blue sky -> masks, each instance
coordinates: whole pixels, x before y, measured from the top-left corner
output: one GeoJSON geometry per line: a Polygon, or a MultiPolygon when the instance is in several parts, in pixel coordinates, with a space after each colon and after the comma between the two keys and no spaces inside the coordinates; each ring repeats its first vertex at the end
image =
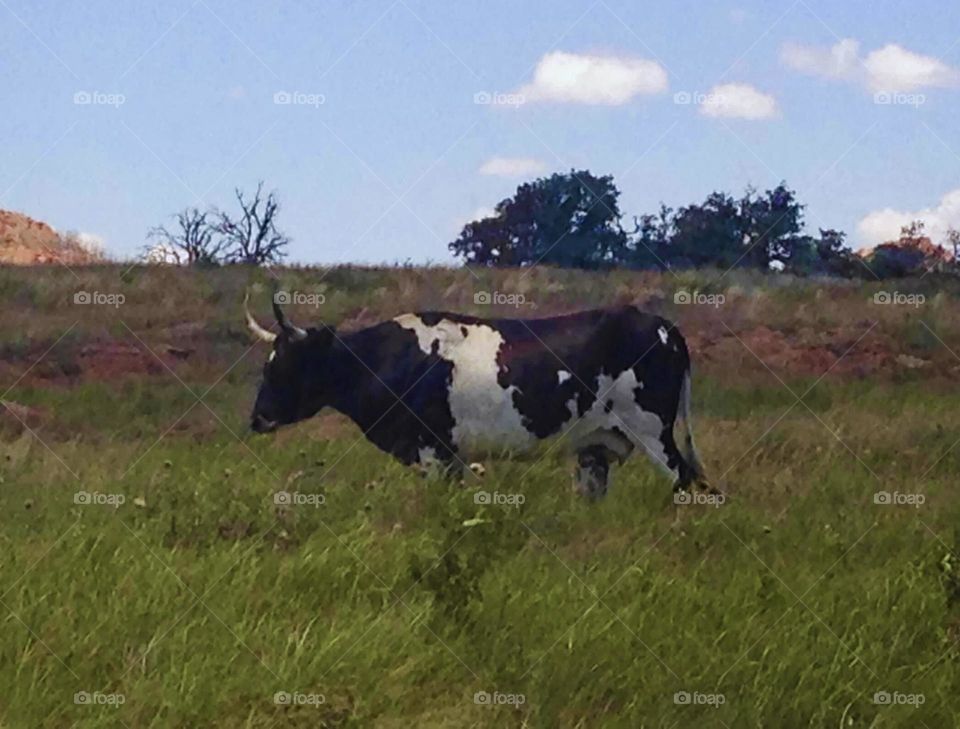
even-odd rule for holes
{"type": "Polygon", "coordinates": [[[739,193],[748,183],[763,189],[785,179],[808,205],[808,225],[845,229],[854,246],[878,241],[909,217],[923,216],[938,236],[948,225],[960,225],[960,5],[931,2],[834,2],[638,3],[627,0],[524,2],[329,1],[321,3],[203,0],[61,3],[0,0],[0,208],[19,210],[56,226],[101,237],[112,254],[130,258],[143,248],[146,231],[186,205],[231,207],[233,186],[252,189],[260,178],[281,195],[281,227],[292,236],[291,259],[302,262],[451,262],[446,246],[463,223],[508,195],[526,178],[574,167],[615,175],[626,216],[700,200],[715,188],[739,193]]]}

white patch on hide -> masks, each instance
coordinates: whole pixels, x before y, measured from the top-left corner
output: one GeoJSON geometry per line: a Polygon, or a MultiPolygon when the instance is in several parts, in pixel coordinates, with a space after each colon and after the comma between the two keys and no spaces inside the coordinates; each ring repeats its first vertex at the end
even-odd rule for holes
{"type": "MultiPolygon", "coordinates": [[[[597,397],[589,411],[572,427],[568,438],[576,450],[596,443],[611,446],[608,441],[610,432],[619,431],[636,447],[642,448],[654,462],[675,478],[678,474],[676,470],[668,468],[666,455],[659,437],[664,427],[662,420],[654,413],[642,410],[634,398],[634,390],[643,384],[637,381],[635,370],[629,369],[614,378],[603,373],[597,379],[597,397]],[[606,412],[607,402],[611,403],[610,412],[606,412]]],[[[572,412],[576,412],[575,400],[570,400],[568,406],[572,412]]],[[[617,448],[610,449],[619,452],[617,448]]]]}
{"type": "Polygon", "coordinates": [[[439,463],[435,448],[431,446],[418,449],[419,463],[425,466],[435,465],[439,463]]]}
{"type": "Polygon", "coordinates": [[[571,379],[572,375],[570,372],[563,370],[558,370],[558,384],[562,385],[565,382],[570,379],[571,379]]]}
{"type": "Polygon", "coordinates": [[[394,319],[401,327],[411,330],[416,334],[420,348],[426,354],[434,353],[453,364],[449,403],[454,422],[452,440],[461,455],[468,458],[488,450],[524,450],[537,440],[535,436],[524,428],[520,414],[514,405],[512,397],[515,387],[503,388],[497,381],[498,370],[497,355],[504,341],[502,335],[490,326],[483,324],[464,324],[443,319],[430,327],[416,314],[405,314],[394,319]]]}
{"type": "Polygon", "coordinates": [[[668,333],[666,329],[662,326],[658,328],[658,333],[663,344],[667,344],[668,340],[668,333]]]}

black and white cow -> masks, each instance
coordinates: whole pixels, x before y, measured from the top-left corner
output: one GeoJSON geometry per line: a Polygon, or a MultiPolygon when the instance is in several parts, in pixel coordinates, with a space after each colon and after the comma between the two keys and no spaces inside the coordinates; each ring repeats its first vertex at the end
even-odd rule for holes
{"type": "Polygon", "coordinates": [[[260,434],[310,417],[329,406],[351,418],[373,444],[407,464],[437,461],[452,469],[491,453],[518,452],[548,438],[559,437],[578,454],[577,483],[580,492],[595,498],[606,493],[610,462],[622,462],[638,447],[671,475],[678,491],[693,483],[706,487],[690,430],[690,360],[684,339],[669,321],[629,306],[539,319],[485,319],[457,314],[432,312],[402,315],[356,332],[338,333],[331,325],[302,329],[290,323],[277,303],[273,305],[280,333],[267,331],[245,310],[249,327],[259,338],[273,343],[252,414],[251,428],[260,434]],[[674,423],[678,425],[682,448],[675,443],[674,423]]]}

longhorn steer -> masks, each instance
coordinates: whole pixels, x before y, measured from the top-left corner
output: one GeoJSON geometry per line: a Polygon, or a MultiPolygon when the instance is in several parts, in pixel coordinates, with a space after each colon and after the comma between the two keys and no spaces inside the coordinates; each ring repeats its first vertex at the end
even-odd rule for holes
{"type": "Polygon", "coordinates": [[[545,439],[558,436],[578,454],[577,483],[580,492],[594,498],[605,494],[611,461],[622,462],[638,447],[674,478],[675,490],[685,490],[692,481],[706,488],[690,429],[690,360],[684,339],[671,323],[630,306],[538,319],[485,319],[458,314],[432,312],[402,315],[356,332],[340,334],[327,324],[304,329],[291,324],[275,301],[274,312],[280,328],[277,335],[261,327],[246,309],[249,327],[259,338],[273,343],[251,418],[251,428],[260,434],[310,417],[329,406],[350,417],[373,444],[407,464],[438,461],[450,469],[488,453],[521,451],[545,439]],[[674,427],[677,420],[683,450],[675,442],[674,427]]]}

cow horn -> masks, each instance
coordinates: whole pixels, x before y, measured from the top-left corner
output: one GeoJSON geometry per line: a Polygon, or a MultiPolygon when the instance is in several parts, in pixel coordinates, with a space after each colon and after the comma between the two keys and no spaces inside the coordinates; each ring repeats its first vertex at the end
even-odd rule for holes
{"type": "Polygon", "coordinates": [[[278,323],[283,330],[291,339],[296,340],[308,337],[307,331],[293,324],[287,317],[280,305],[275,294],[273,298],[273,308],[275,317],[278,323]]]}
{"type": "Polygon", "coordinates": [[[244,309],[249,329],[260,340],[266,342],[271,343],[276,339],[277,334],[270,331],[261,326],[255,319],[251,313],[248,307],[249,292],[246,292],[244,299],[244,309]]]}

